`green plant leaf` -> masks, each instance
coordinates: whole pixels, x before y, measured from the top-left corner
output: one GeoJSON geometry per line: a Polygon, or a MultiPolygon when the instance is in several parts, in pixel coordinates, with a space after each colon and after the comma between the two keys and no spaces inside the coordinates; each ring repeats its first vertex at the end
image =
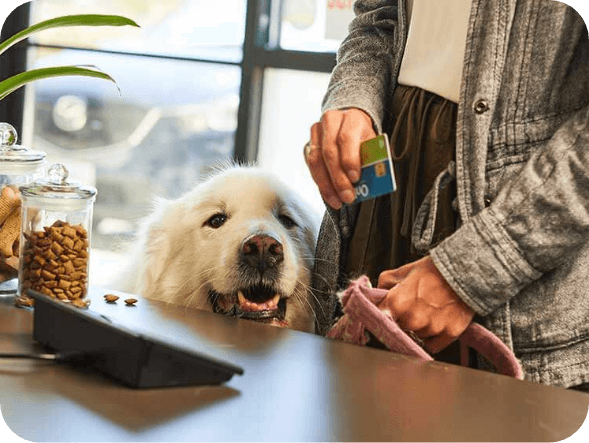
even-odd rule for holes
{"type": "Polygon", "coordinates": [[[132,20],[125,17],[114,15],[85,14],[77,15],[62,16],[47,20],[31,26],[21,31],[0,44],[0,55],[9,48],[19,42],[27,38],[31,35],[37,32],[48,29],[71,26],[131,26],[140,27],[137,23],[132,20]]]}
{"type": "Polygon", "coordinates": [[[31,82],[38,80],[55,77],[76,75],[74,76],[84,76],[98,78],[111,81],[118,87],[115,80],[112,77],[92,66],[57,66],[59,67],[40,68],[17,74],[5,80],[0,82],[0,101],[19,88],[31,82]]]}

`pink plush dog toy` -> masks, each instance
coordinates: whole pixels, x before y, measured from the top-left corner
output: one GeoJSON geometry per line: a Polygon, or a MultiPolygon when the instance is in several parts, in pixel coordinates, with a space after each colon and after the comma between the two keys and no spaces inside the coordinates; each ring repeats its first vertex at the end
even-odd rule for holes
{"type": "MultiPolygon", "coordinates": [[[[384,345],[392,351],[415,357],[424,361],[430,361],[435,360],[401,329],[390,315],[386,314],[376,306],[381,302],[387,293],[384,289],[372,288],[368,277],[363,276],[351,283],[341,297],[344,314],[328,333],[327,337],[341,340],[360,345],[365,345],[369,339],[366,331],[370,332],[384,345]]],[[[483,357],[496,368],[498,373],[514,377],[518,379],[523,379],[523,372],[520,365],[512,351],[496,336],[482,326],[473,321],[458,339],[462,344],[473,348],[483,357]]]]}

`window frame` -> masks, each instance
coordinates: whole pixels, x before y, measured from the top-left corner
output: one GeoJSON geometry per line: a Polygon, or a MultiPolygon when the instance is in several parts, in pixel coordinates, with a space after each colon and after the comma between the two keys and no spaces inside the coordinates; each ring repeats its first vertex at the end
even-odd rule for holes
{"type": "MultiPolygon", "coordinates": [[[[240,62],[230,62],[204,58],[180,57],[79,48],[75,46],[58,46],[62,49],[86,50],[92,52],[141,56],[167,59],[231,65],[240,67],[241,73],[237,127],[235,137],[233,157],[235,161],[242,163],[250,163],[255,161],[257,157],[262,104],[265,99],[263,92],[264,73],[266,68],[276,68],[326,73],[330,73],[336,65],[336,52],[314,52],[287,50],[279,47],[282,0],[246,0],[246,22],[242,58],[240,62]]],[[[0,77],[5,78],[26,70],[28,49],[34,47],[58,47],[33,43],[26,39],[0,57],[0,77]]],[[[22,87],[0,103],[0,121],[10,122],[16,129],[22,135],[25,91],[22,87]]],[[[30,1],[16,8],[7,18],[2,28],[1,41],[28,26],[30,19],[30,1]]]]}
{"type": "MultiPolygon", "coordinates": [[[[24,110],[25,104],[25,92],[24,88],[20,88],[8,96],[0,102],[0,122],[8,122],[17,129],[17,134],[22,134],[24,110]]],[[[4,79],[26,70],[28,46],[27,45],[27,40],[18,44],[0,56],[0,78],[4,79]]],[[[29,25],[30,17],[30,2],[27,2],[14,9],[6,19],[4,24],[1,29],[0,40],[3,41],[18,32],[24,29],[29,25]]]]}

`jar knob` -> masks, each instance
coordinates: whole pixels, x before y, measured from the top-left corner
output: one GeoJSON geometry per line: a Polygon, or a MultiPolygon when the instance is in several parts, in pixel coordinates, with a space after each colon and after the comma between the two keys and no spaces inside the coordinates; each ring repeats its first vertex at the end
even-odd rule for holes
{"type": "Polygon", "coordinates": [[[67,169],[64,165],[59,163],[55,163],[48,169],[47,174],[49,178],[49,183],[57,185],[63,185],[67,184],[67,180],[69,173],[67,169]]]}
{"type": "Polygon", "coordinates": [[[9,149],[17,143],[18,137],[16,129],[8,123],[2,122],[0,125],[0,149],[5,150],[9,149]]]}

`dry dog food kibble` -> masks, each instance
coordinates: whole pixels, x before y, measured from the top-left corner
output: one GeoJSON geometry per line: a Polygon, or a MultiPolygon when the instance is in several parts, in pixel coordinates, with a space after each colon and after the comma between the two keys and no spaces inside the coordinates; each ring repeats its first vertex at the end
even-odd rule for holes
{"type": "Polygon", "coordinates": [[[15,305],[19,307],[30,307],[34,306],[34,299],[24,295],[22,295],[15,298],[15,305]]]}
{"type": "Polygon", "coordinates": [[[119,298],[118,296],[111,294],[105,294],[104,297],[105,301],[111,303],[116,302],[119,298]]]}
{"type": "Polygon", "coordinates": [[[134,305],[138,300],[133,298],[129,298],[124,300],[127,305],[134,305]]]}
{"type": "Polygon", "coordinates": [[[88,308],[89,304],[90,304],[90,300],[74,299],[70,301],[73,305],[79,308],[88,308]]]}
{"type": "Polygon", "coordinates": [[[80,225],[73,226],[66,222],[58,221],[43,230],[24,234],[25,241],[22,260],[21,292],[24,293],[29,288],[64,301],[76,301],[75,305],[80,307],[88,305],[80,300],[85,297],[87,289],[88,240],[86,229],[80,225]]]}

